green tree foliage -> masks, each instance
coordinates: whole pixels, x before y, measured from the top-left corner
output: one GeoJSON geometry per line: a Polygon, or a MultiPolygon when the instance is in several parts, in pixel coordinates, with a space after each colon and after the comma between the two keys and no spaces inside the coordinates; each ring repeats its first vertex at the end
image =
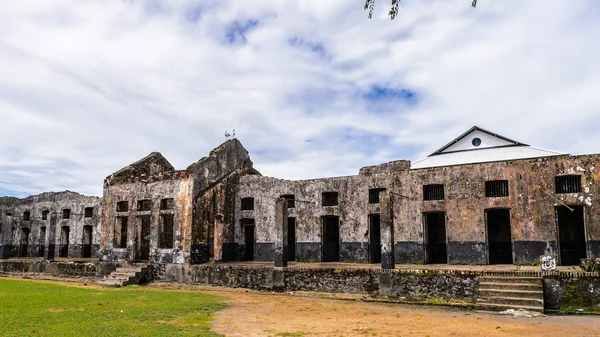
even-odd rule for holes
{"type": "MultiPolygon", "coordinates": [[[[401,0],[391,0],[391,7],[388,13],[388,14],[393,21],[398,14],[399,8],[399,4],[401,0]]],[[[365,0],[364,10],[368,10],[368,16],[370,20],[372,18],[375,5],[375,0],[365,0]]],[[[475,8],[478,0],[473,0],[471,5],[474,9],[475,8]]]]}

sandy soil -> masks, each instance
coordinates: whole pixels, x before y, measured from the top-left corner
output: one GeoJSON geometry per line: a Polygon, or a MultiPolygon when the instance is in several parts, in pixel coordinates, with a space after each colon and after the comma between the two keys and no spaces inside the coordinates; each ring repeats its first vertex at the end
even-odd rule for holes
{"type": "MultiPolygon", "coordinates": [[[[212,330],[226,336],[477,336],[600,336],[600,316],[551,316],[527,318],[488,314],[442,307],[434,307],[394,304],[372,303],[315,297],[323,295],[304,293],[291,295],[287,294],[266,293],[249,290],[162,283],[151,283],[146,289],[161,289],[210,293],[228,298],[228,307],[216,313],[212,325],[212,330]]],[[[84,280],[69,279],[51,280],[47,280],[41,282],[61,283],[69,286],[93,288],[99,287],[93,282],[88,283],[84,280]]]]}
{"type": "Polygon", "coordinates": [[[213,322],[212,328],[215,332],[230,336],[566,336],[600,336],[600,316],[554,316],[526,318],[457,310],[447,308],[404,305],[395,305],[292,296],[233,291],[208,291],[229,297],[229,307],[217,313],[213,322]]]}

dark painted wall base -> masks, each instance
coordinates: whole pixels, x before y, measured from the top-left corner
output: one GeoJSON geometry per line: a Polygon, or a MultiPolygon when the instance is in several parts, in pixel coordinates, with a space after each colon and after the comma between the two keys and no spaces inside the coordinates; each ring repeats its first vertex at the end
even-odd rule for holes
{"type": "Polygon", "coordinates": [[[396,242],[395,247],[395,258],[397,264],[425,264],[425,249],[423,244],[419,242],[396,242]]]}
{"type": "Polygon", "coordinates": [[[297,242],[296,247],[296,261],[301,262],[321,262],[321,243],[301,242],[297,242]]]}
{"type": "Polygon", "coordinates": [[[369,244],[365,242],[342,242],[340,245],[340,261],[344,262],[369,263],[369,244]]]}
{"type": "Polygon", "coordinates": [[[485,242],[448,242],[447,247],[447,256],[448,264],[469,264],[484,265],[487,263],[486,258],[487,251],[487,246],[485,242]]]}
{"type": "Polygon", "coordinates": [[[194,244],[191,246],[190,257],[190,264],[199,264],[208,262],[210,257],[209,256],[209,249],[208,245],[204,244],[194,244]]]}
{"type": "Polygon", "coordinates": [[[600,258],[600,241],[590,240],[588,243],[590,258],[600,258]]]}
{"type": "Polygon", "coordinates": [[[222,261],[240,261],[241,259],[241,254],[240,245],[237,243],[223,243],[222,246],[222,261]]]}
{"type": "Polygon", "coordinates": [[[274,243],[255,243],[254,252],[254,260],[257,261],[273,261],[274,259],[274,243]]]}
{"type": "Polygon", "coordinates": [[[513,241],[514,259],[514,264],[519,265],[529,265],[540,262],[540,256],[542,255],[549,254],[557,257],[556,243],[555,241],[545,242],[547,241],[513,241]]]}

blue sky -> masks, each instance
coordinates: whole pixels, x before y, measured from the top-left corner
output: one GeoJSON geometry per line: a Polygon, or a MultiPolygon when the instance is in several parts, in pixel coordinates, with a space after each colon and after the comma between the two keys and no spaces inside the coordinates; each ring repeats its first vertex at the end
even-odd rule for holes
{"type": "Polygon", "coordinates": [[[390,22],[384,2],[379,1],[375,17],[369,21],[360,1],[247,1],[137,0],[118,1],[24,0],[7,2],[0,13],[0,195],[24,196],[49,191],[72,190],[91,195],[101,195],[103,178],[153,151],[159,151],[177,168],[182,170],[225,140],[224,132],[234,130],[252,157],[256,168],[265,175],[291,179],[357,174],[359,167],[400,159],[417,160],[440,147],[475,124],[526,144],[578,154],[600,152],[600,46],[597,42],[600,30],[598,1],[480,0],[477,9],[471,9],[469,0],[402,1],[399,17],[390,22]]]}

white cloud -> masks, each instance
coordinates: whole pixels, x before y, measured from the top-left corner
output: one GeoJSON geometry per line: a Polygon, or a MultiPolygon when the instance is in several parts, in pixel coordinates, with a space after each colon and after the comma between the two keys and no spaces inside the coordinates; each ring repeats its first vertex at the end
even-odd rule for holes
{"type": "Polygon", "coordinates": [[[160,151],[180,170],[200,158],[224,140],[223,133],[234,128],[262,174],[285,178],[306,178],[357,173],[359,167],[397,159],[419,159],[475,124],[526,143],[573,153],[598,153],[600,120],[598,116],[600,77],[600,24],[596,19],[600,11],[597,1],[481,1],[475,10],[467,0],[403,1],[399,18],[390,22],[383,2],[379,2],[378,15],[369,21],[360,2],[352,1],[169,1],[125,1],[77,2],[63,0],[21,1],[4,3],[0,20],[0,190],[27,193],[67,189],[100,195],[103,177],[153,151],[160,151]],[[397,90],[406,89],[416,94],[416,104],[391,100],[377,102],[363,97],[375,85],[397,90]],[[237,27],[233,44],[226,43],[232,27],[237,27]],[[254,19],[259,22],[245,32],[239,30],[254,19]]]}

